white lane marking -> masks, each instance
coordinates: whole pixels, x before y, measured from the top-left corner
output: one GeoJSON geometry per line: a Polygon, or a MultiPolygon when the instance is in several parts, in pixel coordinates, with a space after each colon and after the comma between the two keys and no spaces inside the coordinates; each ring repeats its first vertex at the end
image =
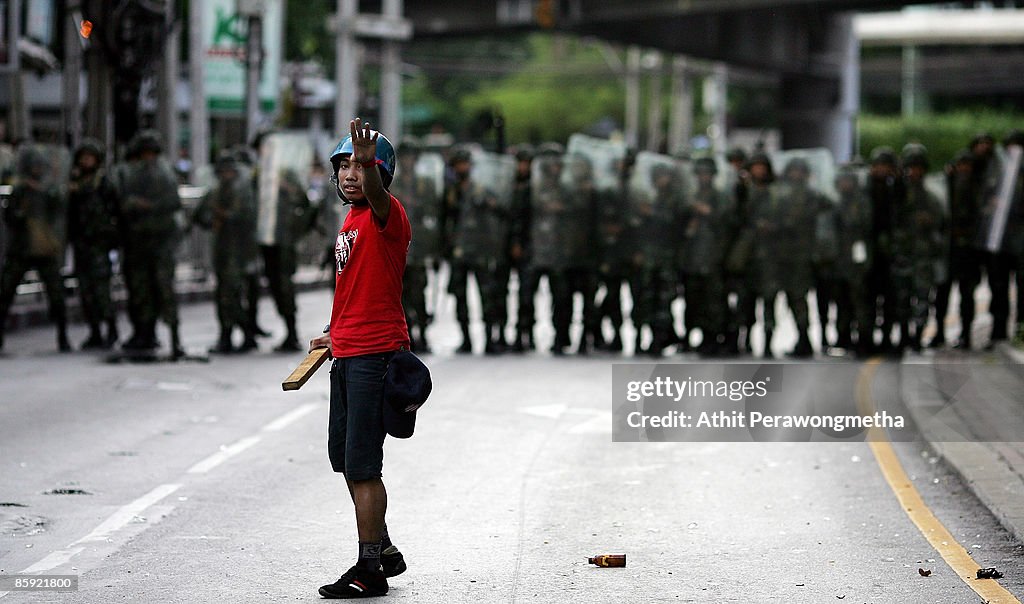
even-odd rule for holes
{"type": "Polygon", "coordinates": [[[163,484],[141,497],[121,508],[87,535],[71,545],[98,541],[104,541],[113,533],[129,523],[144,510],[180,488],[182,484],[163,484]]]}
{"type": "Polygon", "coordinates": [[[205,473],[219,465],[225,461],[258,443],[262,439],[258,436],[250,436],[237,441],[230,445],[222,446],[221,450],[198,462],[187,470],[188,474],[205,473]]]}
{"type": "Polygon", "coordinates": [[[558,419],[565,413],[568,408],[568,406],[564,404],[554,404],[550,405],[545,405],[533,406],[520,409],[520,412],[540,417],[551,419],[558,419]]]}
{"type": "Polygon", "coordinates": [[[304,416],[317,409],[320,405],[317,403],[307,403],[283,415],[264,426],[261,431],[280,431],[304,416]]]}
{"type": "Polygon", "coordinates": [[[38,562],[28,567],[21,572],[24,574],[29,574],[40,573],[51,570],[68,562],[72,558],[84,550],[85,546],[69,546],[67,549],[59,550],[53,552],[38,562]]]}

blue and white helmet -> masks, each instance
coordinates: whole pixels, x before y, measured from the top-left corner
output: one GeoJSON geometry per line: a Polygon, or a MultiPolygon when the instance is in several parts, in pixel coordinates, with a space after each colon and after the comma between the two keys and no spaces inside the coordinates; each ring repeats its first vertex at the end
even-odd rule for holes
{"type": "MultiPolygon", "coordinates": [[[[379,169],[384,188],[388,189],[395,175],[396,170],[397,158],[394,147],[388,138],[375,131],[371,131],[371,136],[377,134],[375,157],[376,163],[379,169]]],[[[352,156],[353,148],[351,135],[347,135],[335,148],[330,157],[330,161],[333,167],[332,181],[334,181],[339,196],[345,201],[337,182],[337,174],[341,159],[345,156],[352,156]]]]}

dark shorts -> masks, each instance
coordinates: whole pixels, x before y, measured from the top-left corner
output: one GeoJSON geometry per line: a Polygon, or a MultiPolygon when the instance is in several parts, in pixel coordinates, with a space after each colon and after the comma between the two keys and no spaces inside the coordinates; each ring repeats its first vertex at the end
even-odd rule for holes
{"type": "Polygon", "coordinates": [[[344,474],[348,480],[364,480],[382,477],[383,443],[386,435],[383,419],[383,385],[386,369],[394,352],[389,352],[334,359],[330,372],[331,383],[328,446],[329,457],[333,470],[344,474]]]}

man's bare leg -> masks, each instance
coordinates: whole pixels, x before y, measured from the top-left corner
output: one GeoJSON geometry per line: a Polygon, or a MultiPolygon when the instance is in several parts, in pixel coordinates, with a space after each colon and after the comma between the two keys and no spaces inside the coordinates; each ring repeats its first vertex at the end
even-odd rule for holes
{"type": "Polygon", "coordinates": [[[387,494],[381,478],[355,481],[345,479],[354,504],[359,542],[380,542],[382,530],[384,524],[387,505],[387,494]]]}

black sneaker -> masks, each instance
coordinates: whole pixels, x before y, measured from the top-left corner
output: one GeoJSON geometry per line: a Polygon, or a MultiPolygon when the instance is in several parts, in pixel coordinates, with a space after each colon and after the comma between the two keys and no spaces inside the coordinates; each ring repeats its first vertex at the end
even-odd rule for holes
{"type": "Polygon", "coordinates": [[[381,552],[381,564],[383,572],[385,578],[391,578],[401,574],[407,570],[407,566],[401,553],[393,544],[381,552]]]}
{"type": "Polygon", "coordinates": [[[386,596],[389,589],[384,573],[376,573],[368,571],[357,566],[353,566],[334,583],[319,587],[319,593],[322,597],[330,599],[350,599],[386,596]]]}

